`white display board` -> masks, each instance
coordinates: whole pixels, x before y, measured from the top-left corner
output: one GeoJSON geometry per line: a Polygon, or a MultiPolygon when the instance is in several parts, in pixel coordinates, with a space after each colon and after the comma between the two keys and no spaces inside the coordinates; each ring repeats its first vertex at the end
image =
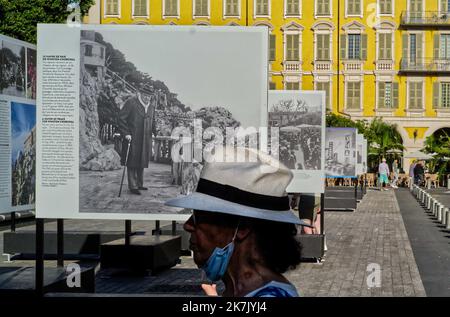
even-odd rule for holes
{"type": "Polygon", "coordinates": [[[363,173],[367,173],[368,157],[368,144],[367,139],[364,139],[363,142],[362,153],[362,157],[363,173]]]}
{"type": "Polygon", "coordinates": [[[294,178],[286,190],[291,193],[324,193],[325,188],[324,183],[325,171],[324,173],[325,159],[325,92],[321,91],[269,91],[269,98],[268,109],[269,127],[279,128],[279,140],[278,157],[281,162],[293,171],[294,178]]]}
{"type": "Polygon", "coordinates": [[[26,42],[0,35],[0,213],[7,213],[15,211],[32,210],[35,205],[36,138],[36,46],[26,42]]]}
{"type": "Polygon", "coordinates": [[[356,144],[357,148],[356,155],[356,175],[360,175],[364,173],[364,167],[363,162],[364,164],[363,156],[364,136],[361,134],[357,134],[356,139],[356,144]]]}
{"type": "MultiPolygon", "coordinates": [[[[261,127],[267,123],[268,60],[268,29],[255,27],[155,26],[132,25],[83,25],[79,27],[38,24],[38,113],[37,216],[43,218],[128,219],[135,220],[186,220],[190,212],[163,205],[165,201],[182,193],[188,193],[196,184],[202,165],[201,158],[194,162],[174,162],[171,150],[178,139],[174,135],[174,128],[186,128],[189,133],[194,125],[194,137],[199,136],[200,147],[207,138],[217,138],[215,131],[224,132],[226,127],[261,127]],[[127,166],[120,198],[118,196],[125,159],[127,166]],[[139,186],[138,195],[132,192],[136,179],[139,186]],[[131,134],[130,151],[125,138],[131,134]],[[142,184],[138,173],[143,167],[142,184]],[[200,121],[200,130],[195,128],[200,121]]],[[[192,148],[183,146],[183,155],[190,153],[192,148]]]]}
{"type": "Polygon", "coordinates": [[[357,130],[354,128],[326,128],[325,158],[326,162],[325,169],[326,177],[335,178],[356,178],[356,140],[357,130]]]}

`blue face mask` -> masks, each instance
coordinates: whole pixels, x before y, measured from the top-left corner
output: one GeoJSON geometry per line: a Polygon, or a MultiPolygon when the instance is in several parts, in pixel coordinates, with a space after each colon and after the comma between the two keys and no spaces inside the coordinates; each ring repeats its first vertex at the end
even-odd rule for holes
{"type": "Polygon", "coordinates": [[[234,240],[237,233],[238,229],[237,227],[233,238],[231,242],[223,248],[216,247],[206,263],[202,268],[204,271],[208,279],[214,282],[219,280],[223,277],[225,273],[234,250],[234,240]]]}

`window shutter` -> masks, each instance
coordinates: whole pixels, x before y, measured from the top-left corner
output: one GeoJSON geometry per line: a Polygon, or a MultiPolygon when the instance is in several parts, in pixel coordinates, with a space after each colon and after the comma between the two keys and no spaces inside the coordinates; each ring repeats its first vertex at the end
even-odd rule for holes
{"type": "Polygon", "coordinates": [[[299,59],[299,35],[297,34],[295,35],[293,35],[293,52],[294,56],[293,57],[295,61],[298,61],[299,59]]]}
{"type": "Polygon", "coordinates": [[[384,33],[380,33],[379,36],[379,44],[378,42],[379,47],[378,56],[379,54],[379,59],[385,59],[385,35],[384,33]]]}
{"type": "Polygon", "coordinates": [[[420,62],[423,56],[422,43],[423,45],[423,34],[417,34],[416,38],[417,40],[416,48],[417,50],[417,58],[419,61],[420,62]]]}
{"type": "Polygon", "coordinates": [[[392,14],[392,0],[386,0],[385,2],[386,14],[392,14]]]}
{"type": "Polygon", "coordinates": [[[392,47],[393,43],[392,38],[393,34],[391,33],[387,33],[386,36],[386,41],[385,39],[386,47],[386,59],[392,60],[392,47]]]}
{"type": "Polygon", "coordinates": [[[446,13],[448,8],[447,7],[447,1],[445,0],[440,0],[440,9],[441,13],[446,13]]]}
{"type": "Polygon", "coordinates": [[[362,34],[361,37],[361,59],[363,60],[367,60],[367,36],[366,34],[362,34]]]}
{"type": "Polygon", "coordinates": [[[392,82],[392,107],[394,108],[398,108],[399,106],[399,84],[398,82],[394,82],[393,84],[392,82]]]}
{"type": "Polygon", "coordinates": [[[435,34],[434,37],[434,57],[435,59],[439,59],[440,45],[440,36],[439,34],[435,34]]]}
{"type": "Polygon", "coordinates": [[[276,35],[272,34],[270,34],[270,61],[275,61],[276,59],[276,35]]]}
{"type": "Polygon", "coordinates": [[[361,0],[354,0],[355,4],[354,5],[354,13],[357,14],[361,14],[361,0]]]}
{"type": "MultiPolygon", "coordinates": [[[[416,94],[416,105],[418,106],[423,104],[422,96],[423,94],[423,84],[421,83],[417,83],[417,87],[418,87],[416,94]]],[[[421,106],[420,108],[422,108],[421,106]]]]}
{"type": "Polygon", "coordinates": [[[347,58],[347,54],[346,50],[347,44],[347,36],[345,34],[341,34],[340,37],[340,58],[344,60],[347,58]]]}
{"type": "Polygon", "coordinates": [[[324,60],[331,60],[330,51],[330,35],[328,34],[324,35],[323,36],[323,54],[324,60]]]}
{"type": "Polygon", "coordinates": [[[439,108],[439,97],[440,93],[439,89],[440,87],[440,83],[438,82],[434,82],[433,85],[433,107],[435,108],[439,108]]]}
{"type": "Polygon", "coordinates": [[[202,0],[202,15],[206,15],[204,16],[208,15],[208,0],[202,0]]]}
{"type": "Polygon", "coordinates": [[[385,83],[383,82],[379,82],[378,87],[378,108],[384,108],[385,106],[385,83]]]}
{"type": "Polygon", "coordinates": [[[407,34],[403,34],[402,37],[402,51],[403,51],[402,55],[402,59],[404,60],[408,60],[408,36],[407,34]]]}

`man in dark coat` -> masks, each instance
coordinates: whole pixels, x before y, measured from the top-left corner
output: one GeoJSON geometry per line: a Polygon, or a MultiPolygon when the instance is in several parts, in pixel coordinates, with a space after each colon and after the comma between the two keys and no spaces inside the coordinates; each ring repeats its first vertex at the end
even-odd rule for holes
{"type": "Polygon", "coordinates": [[[130,142],[130,149],[128,157],[127,166],[128,186],[131,193],[140,195],[140,190],[148,190],[143,185],[143,176],[144,168],[147,168],[152,155],[152,133],[156,135],[155,110],[155,105],[151,102],[152,88],[150,85],[146,84],[140,86],[136,96],[129,99],[125,103],[119,114],[119,127],[121,134],[125,137],[123,141],[121,163],[124,167],[125,164],[128,142],[130,142]]]}

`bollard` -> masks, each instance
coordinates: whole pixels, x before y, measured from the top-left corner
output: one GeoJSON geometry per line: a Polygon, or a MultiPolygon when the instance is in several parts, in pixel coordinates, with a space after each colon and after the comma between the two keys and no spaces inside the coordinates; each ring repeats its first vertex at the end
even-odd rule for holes
{"type": "Polygon", "coordinates": [[[441,222],[442,218],[441,214],[441,210],[439,207],[436,212],[436,217],[439,222],[441,222]]]}
{"type": "Polygon", "coordinates": [[[445,206],[442,204],[440,204],[440,213],[441,215],[440,222],[442,225],[446,225],[446,217],[445,206]]]}
{"type": "Polygon", "coordinates": [[[448,230],[450,230],[450,210],[447,208],[445,208],[444,211],[446,216],[444,217],[446,218],[445,222],[446,226],[445,228],[448,230]]]}

